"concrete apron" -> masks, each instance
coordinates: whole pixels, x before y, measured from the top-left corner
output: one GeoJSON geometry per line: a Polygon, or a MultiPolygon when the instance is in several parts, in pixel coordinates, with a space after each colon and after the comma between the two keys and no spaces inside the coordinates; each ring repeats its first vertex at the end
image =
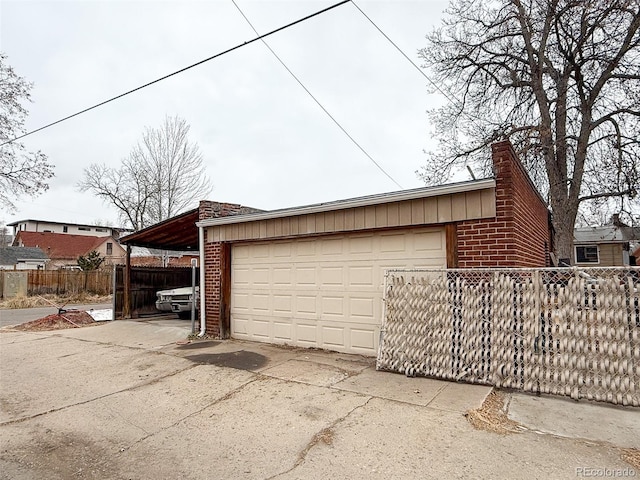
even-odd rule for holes
{"type": "Polygon", "coordinates": [[[481,405],[491,388],[376,372],[373,358],[239,341],[200,340],[182,345],[190,330],[188,323],[118,321],[98,326],[52,332],[0,334],[1,370],[0,469],[12,478],[108,478],[420,478],[530,478],[575,477],[578,468],[628,468],[613,445],[638,447],[637,411],[589,404],[590,431],[596,422],[603,427],[595,434],[559,429],[561,423],[575,424],[576,402],[556,398],[511,394],[509,409],[530,432],[505,436],[474,430],[461,414],[481,405]],[[568,405],[557,418],[548,419],[544,414],[557,409],[558,402],[568,405]],[[632,432],[623,442],[606,425],[632,432]],[[562,439],[566,437],[609,442],[605,445],[562,439]],[[558,436],[539,435],[531,432],[550,432],[558,436]],[[545,429],[541,418],[553,427],[545,429]]]}

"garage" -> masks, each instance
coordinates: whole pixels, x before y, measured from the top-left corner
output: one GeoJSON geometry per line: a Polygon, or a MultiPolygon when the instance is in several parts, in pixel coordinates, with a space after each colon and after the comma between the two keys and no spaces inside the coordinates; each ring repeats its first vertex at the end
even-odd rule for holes
{"type": "Polygon", "coordinates": [[[239,339],[322,348],[343,352],[376,355],[382,312],[382,296],[385,270],[395,268],[446,267],[446,245],[444,228],[440,227],[326,236],[291,240],[235,244],[231,250],[231,336],[239,339]]]}
{"type": "Polygon", "coordinates": [[[377,354],[383,315],[384,278],[386,270],[398,268],[450,268],[456,266],[458,250],[457,225],[462,222],[492,218],[496,216],[495,179],[484,179],[443,186],[422,188],[298,207],[205,219],[197,223],[202,240],[205,270],[202,283],[205,293],[201,300],[206,316],[206,333],[221,337],[323,349],[373,356],[377,354]]]}

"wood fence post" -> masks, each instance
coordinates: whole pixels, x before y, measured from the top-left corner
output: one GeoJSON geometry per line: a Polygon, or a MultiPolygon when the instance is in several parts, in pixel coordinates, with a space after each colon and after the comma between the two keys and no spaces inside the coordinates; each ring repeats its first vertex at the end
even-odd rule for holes
{"type": "Polygon", "coordinates": [[[124,285],[123,298],[123,319],[131,319],[131,246],[127,244],[126,253],[124,275],[123,281],[124,285]]]}

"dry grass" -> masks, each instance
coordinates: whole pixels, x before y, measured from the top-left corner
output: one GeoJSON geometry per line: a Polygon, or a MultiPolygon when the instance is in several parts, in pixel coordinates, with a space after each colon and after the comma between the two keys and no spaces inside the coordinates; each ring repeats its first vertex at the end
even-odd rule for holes
{"type": "Polygon", "coordinates": [[[67,296],[45,295],[39,296],[20,296],[5,300],[0,302],[0,309],[23,309],[57,305],[90,304],[110,303],[112,300],[112,296],[104,296],[88,294],[84,292],[67,296]]]}
{"type": "Polygon", "coordinates": [[[629,449],[623,449],[621,457],[625,461],[634,467],[635,469],[640,470],[640,449],[631,448],[629,449]]]}
{"type": "Polygon", "coordinates": [[[521,426],[516,422],[508,418],[507,414],[504,407],[505,397],[503,393],[495,390],[493,390],[487,397],[480,408],[468,411],[465,415],[467,419],[476,429],[488,431],[495,433],[502,434],[516,433],[521,431],[521,426]]]}

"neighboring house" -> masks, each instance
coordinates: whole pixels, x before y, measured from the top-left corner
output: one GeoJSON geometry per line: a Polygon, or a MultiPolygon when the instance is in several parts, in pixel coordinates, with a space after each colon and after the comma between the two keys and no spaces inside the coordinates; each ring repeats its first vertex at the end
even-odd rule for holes
{"type": "Polygon", "coordinates": [[[85,256],[95,249],[105,260],[105,265],[124,263],[125,251],[114,238],[109,236],[101,237],[66,234],[23,231],[19,231],[14,241],[14,246],[27,247],[38,247],[47,255],[50,261],[47,265],[47,269],[69,268],[78,268],[77,260],[81,256],[85,256]]]}
{"type": "Polygon", "coordinates": [[[40,248],[28,247],[2,246],[0,249],[0,269],[7,270],[17,270],[44,269],[49,259],[40,248]]]}
{"type": "Polygon", "coordinates": [[[64,234],[100,237],[112,237],[117,240],[124,229],[105,226],[87,225],[28,219],[6,224],[14,228],[14,237],[21,231],[64,234]]]}
{"type": "Polygon", "coordinates": [[[168,239],[174,243],[187,236],[195,240],[187,246],[198,249],[198,230],[204,242],[199,245],[204,259],[200,285],[204,305],[205,333],[217,336],[325,349],[376,356],[383,313],[383,288],[386,269],[428,268],[543,267],[549,264],[550,232],[548,207],[531,182],[509,142],[501,142],[491,146],[495,178],[395,192],[313,205],[257,213],[241,212],[225,216],[214,214],[207,209],[207,202],[201,202],[197,228],[169,220],[155,231],[138,232],[121,240],[132,245],[150,245],[151,241],[168,239]]]}
{"type": "Polygon", "coordinates": [[[635,259],[631,260],[631,245],[640,239],[640,228],[633,228],[620,223],[615,215],[611,225],[579,228],[574,230],[574,244],[575,266],[598,266],[602,267],[613,266],[627,266],[635,263],[635,259]]]}

